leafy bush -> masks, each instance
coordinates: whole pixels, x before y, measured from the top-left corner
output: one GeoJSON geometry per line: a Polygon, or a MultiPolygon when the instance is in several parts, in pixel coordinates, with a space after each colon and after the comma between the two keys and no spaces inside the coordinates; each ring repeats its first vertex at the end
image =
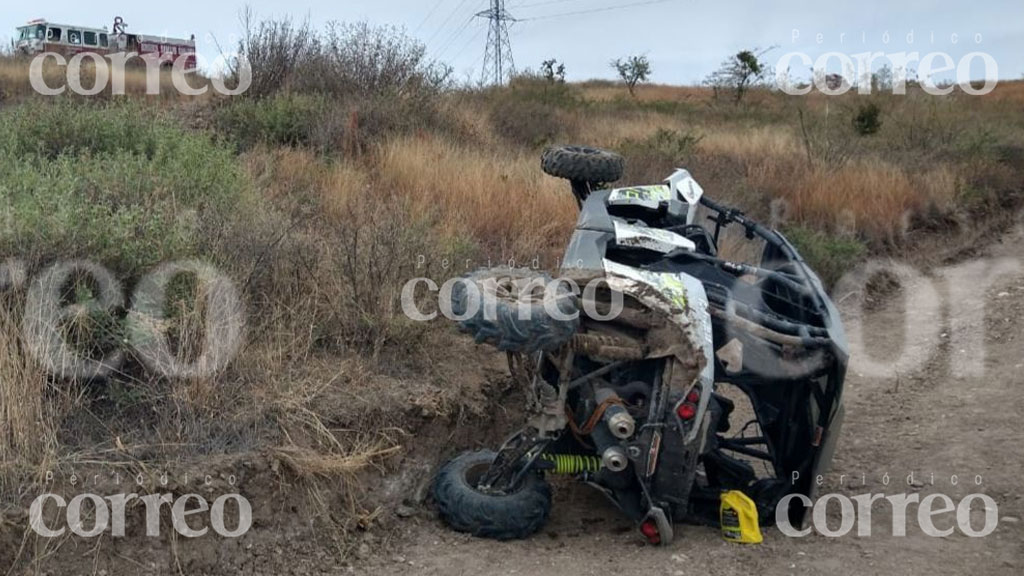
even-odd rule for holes
{"type": "Polygon", "coordinates": [[[426,129],[444,131],[443,116],[438,108],[420,107],[414,102],[395,98],[333,100],[326,95],[295,93],[279,93],[263,99],[236,99],[220,107],[215,115],[215,127],[234,142],[238,151],[247,151],[258,145],[307,147],[326,155],[352,156],[391,134],[404,134],[426,129]]]}
{"type": "Polygon", "coordinates": [[[507,98],[501,100],[489,109],[490,120],[496,134],[514,144],[530,147],[541,147],[554,141],[561,132],[555,110],[539,102],[507,98]]]}
{"type": "Polygon", "coordinates": [[[830,235],[803,227],[790,227],[785,230],[785,235],[799,251],[813,271],[818,274],[826,288],[833,286],[845,273],[853,268],[867,253],[867,246],[857,239],[830,235]]]}
{"type": "Polygon", "coordinates": [[[659,128],[656,132],[645,138],[637,140],[629,139],[622,142],[620,148],[624,153],[632,155],[650,154],[662,157],[673,162],[680,162],[693,152],[697,144],[702,140],[703,136],[688,132],[659,128]]]}
{"type": "Polygon", "coordinates": [[[208,135],[184,131],[167,116],[130,104],[92,106],[61,101],[42,103],[36,102],[0,111],[0,123],[4,128],[4,138],[0,142],[0,200],[8,213],[6,225],[0,232],[0,250],[33,261],[75,257],[96,260],[130,276],[165,259],[195,256],[206,230],[218,230],[241,206],[244,177],[230,149],[213,141],[208,135]]]}
{"type": "Polygon", "coordinates": [[[390,133],[442,128],[439,96],[449,86],[450,68],[427,59],[425,46],[398,28],[360,23],[330,23],[322,32],[305,23],[298,25],[287,19],[256,22],[252,12],[246,12],[243,23],[247,31],[238,48],[252,67],[252,84],[241,99],[227,105],[217,114],[217,126],[226,133],[244,150],[256,144],[310,146],[326,154],[339,148],[351,154],[390,133]]]}
{"type": "Polygon", "coordinates": [[[858,107],[857,113],[853,116],[852,121],[853,126],[856,132],[863,136],[875,134],[879,131],[882,125],[881,114],[882,110],[875,102],[869,102],[858,107]]]}
{"type": "Polygon", "coordinates": [[[96,154],[123,152],[152,156],[167,124],[155,124],[150,121],[153,113],[138,105],[113,106],[78,104],[69,99],[60,99],[47,104],[37,100],[24,105],[5,110],[3,117],[3,149],[15,155],[37,155],[52,159],[64,153],[73,154],[83,153],[96,154]]]}
{"type": "Polygon", "coordinates": [[[247,150],[258,144],[296,146],[309,144],[316,129],[320,124],[328,103],[324,97],[299,94],[276,94],[268,98],[259,100],[237,99],[225,105],[218,110],[215,123],[219,130],[229,136],[241,150],[247,150]]]}
{"type": "Polygon", "coordinates": [[[638,139],[627,139],[621,142],[617,148],[626,159],[627,173],[624,181],[632,183],[647,183],[659,181],[677,168],[686,164],[696,147],[703,137],[694,133],[661,128],[646,138],[638,139]]]}
{"type": "Polygon", "coordinates": [[[527,71],[514,76],[507,87],[493,87],[489,92],[492,97],[501,100],[510,99],[540,103],[549,106],[563,108],[576,108],[585,104],[578,87],[561,81],[553,81],[544,75],[540,75],[527,71]]]}

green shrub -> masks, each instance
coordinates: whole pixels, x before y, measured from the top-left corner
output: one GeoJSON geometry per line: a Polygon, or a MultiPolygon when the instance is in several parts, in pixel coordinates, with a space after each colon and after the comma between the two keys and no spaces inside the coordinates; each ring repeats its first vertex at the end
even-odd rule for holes
{"type": "Polygon", "coordinates": [[[530,100],[509,99],[501,99],[491,107],[489,112],[490,120],[496,134],[513,144],[529,147],[540,147],[553,142],[562,132],[555,109],[542,103],[530,100]]]}
{"type": "Polygon", "coordinates": [[[858,107],[857,113],[853,116],[852,121],[853,126],[856,132],[863,136],[875,134],[879,131],[882,125],[881,114],[882,110],[875,102],[869,102],[858,107]]]}
{"type": "Polygon", "coordinates": [[[102,263],[130,277],[164,260],[196,256],[210,230],[222,234],[224,222],[242,211],[245,177],[231,149],[214,141],[209,135],[186,131],[164,114],[129,103],[96,105],[60,101],[28,104],[0,111],[0,124],[4,135],[0,143],[0,203],[7,211],[6,224],[0,232],[0,248],[5,253],[35,262],[71,258],[85,258],[102,263]]]}
{"type": "Polygon", "coordinates": [[[528,72],[513,77],[507,87],[495,87],[490,90],[490,95],[494,98],[506,100],[529,101],[561,108],[575,108],[583,105],[584,101],[578,87],[562,82],[553,82],[541,75],[528,72]]]}
{"type": "Polygon", "coordinates": [[[785,230],[785,236],[796,247],[812,270],[820,277],[826,288],[833,286],[844,274],[850,270],[864,258],[867,253],[867,246],[857,239],[830,235],[803,227],[790,227],[785,230]]]}
{"type": "Polygon", "coordinates": [[[616,149],[626,158],[626,172],[623,183],[646,184],[659,181],[667,176],[676,168],[689,164],[697,145],[703,137],[687,131],[679,131],[662,128],[650,136],[640,139],[627,139],[621,142],[616,149]]]}
{"type": "Polygon", "coordinates": [[[526,72],[513,77],[508,86],[494,86],[475,95],[484,105],[495,133],[507,142],[525,147],[538,148],[560,139],[572,139],[575,129],[573,110],[583,104],[578,88],[562,82],[554,82],[531,72],[526,72]]]}
{"type": "Polygon", "coordinates": [[[2,119],[3,133],[0,144],[4,150],[19,156],[34,155],[51,159],[63,154],[77,154],[84,153],[99,154],[125,151],[146,156],[152,156],[161,140],[166,141],[173,127],[167,122],[152,122],[153,113],[142,104],[131,102],[118,105],[77,102],[70,99],[58,99],[53,101],[31,100],[22,105],[4,109],[2,119]]]}
{"type": "Polygon", "coordinates": [[[405,134],[428,129],[439,131],[445,129],[439,108],[432,105],[421,105],[414,101],[396,97],[335,100],[323,95],[292,93],[279,93],[264,99],[236,99],[219,108],[215,114],[215,128],[234,143],[237,151],[247,151],[258,145],[277,146],[307,147],[328,155],[351,155],[392,134],[405,134]]]}
{"type": "Polygon", "coordinates": [[[624,154],[635,155],[654,155],[673,162],[681,162],[689,156],[704,137],[693,133],[660,128],[653,134],[643,139],[627,139],[620,144],[619,148],[624,154]]]}
{"type": "Polygon", "coordinates": [[[309,144],[316,129],[320,123],[328,103],[320,96],[282,93],[261,100],[245,99],[235,99],[218,109],[215,118],[217,128],[235,142],[240,150],[247,150],[259,144],[296,146],[309,144]]]}

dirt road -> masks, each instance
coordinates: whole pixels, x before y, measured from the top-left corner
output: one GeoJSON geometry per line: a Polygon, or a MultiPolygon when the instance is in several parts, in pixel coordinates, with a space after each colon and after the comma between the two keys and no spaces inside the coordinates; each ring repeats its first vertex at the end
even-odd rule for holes
{"type": "MultiPolygon", "coordinates": [[[[855,532],[832,539],[818,534],[792,539],[771,528],[761,546],[727,545],[713,528],[682,526],[677,540],[667,548],[643,546],[640,536],[598,495],[582,485],[558,484],[552,520],[545,530],[527,541],[501,543],[467,537],[447,530],[426,509],[404,522],[398,545],[388,557],[370,558],[348,570],[378,574],[423,574],[452,575],[509,574],[539,576],[601,574],[735,575],[744,574],[923,574],[1020,574],[1024,569],[1024,447],[1020,436],[1024,407],[1024,275],[1005,276],[984,293],[977,294],[978,322],[957,329],[983,332],[987,355],[982,376],[957,378],[951,367],[963,361],[962,352],[949,345],[948,310],[934,318],[918,318],[914,321],[935,323],[938,345],[922,368],[898,377],[868,377],[853,362],[846,390],[846,423],[832,472],[825,479],[822,493],[836,492],[849,497],[861,494],[944,493],[957,502],[970,493],[985,493],[998,503],[998,528],[988,537],[971,538],[956,530],[948,538],[923,535],[917,521],[916,504],[909,508],[906,537],[892,536],[892,510],[883,500],[872,507],[871,536],[857,537],[855,532]]],[[[866,347],[879,361],[904,345],[902,294],[915,298],[920,287],[911,285],[894,294],[865,318],[866,347]]],[[[1024,260],[1024,234],[1017,230],[976,257],[1024,260]]],[[[984,508],[976,501],[971,517],[976,530],[984,524],[984,508]]],[[[839,527],[838,504],[830,507],[830,528],[839,527]]],[[[844,308],[844,316],[850,319],[860,312],[844,308]]],[[[953,522],[935,521],[938,528],[953,527],[953,522]]]]}

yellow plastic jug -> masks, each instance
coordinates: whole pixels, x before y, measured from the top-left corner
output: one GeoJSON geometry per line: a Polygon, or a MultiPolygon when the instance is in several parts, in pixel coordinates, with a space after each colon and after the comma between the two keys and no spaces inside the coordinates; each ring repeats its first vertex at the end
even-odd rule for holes
{"type": "Polygon", "coordinates": [[[740,491],[733,490],[721,493],[720,523],[724,539],[731,542],[757,544],[762,542],[763,538],[759,526],[756,504],[746,495],[740,491]]]}

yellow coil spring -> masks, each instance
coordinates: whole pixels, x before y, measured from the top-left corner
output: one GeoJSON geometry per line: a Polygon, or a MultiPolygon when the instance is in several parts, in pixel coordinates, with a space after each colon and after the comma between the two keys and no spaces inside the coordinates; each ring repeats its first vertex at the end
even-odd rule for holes
{"type": "Polygon", "coordinates": [[[573,475],[585,472],[596,472],[600,470],[601,466],[601,462],[600,458],[594,456],[544,453],[540,456],[544,460],[551,462],[555,465],[554,469],[549,471],[559,475],[573,475]]]}

